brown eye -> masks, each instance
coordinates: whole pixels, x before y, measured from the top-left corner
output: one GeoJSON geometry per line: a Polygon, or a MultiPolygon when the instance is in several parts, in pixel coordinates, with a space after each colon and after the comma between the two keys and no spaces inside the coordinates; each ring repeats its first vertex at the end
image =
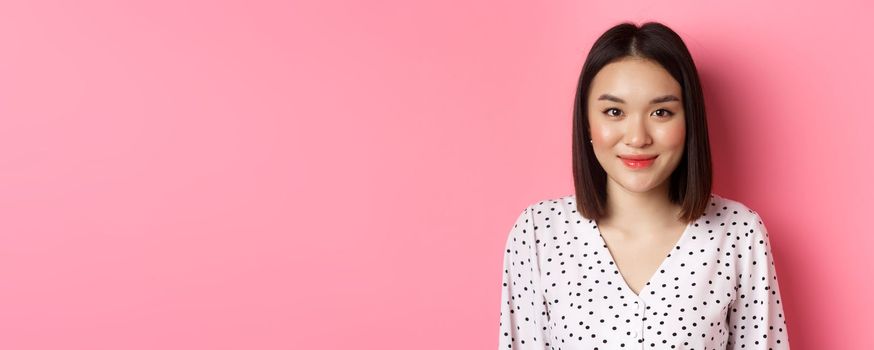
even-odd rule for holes
{"type": "Polygon", "coordinates": [[[610,111],[619,111],[618,109],[614,108],[609,108],[601,112],[608,114],[606,115],[613,117],[617,116],[610,113],[610,111]]]}
{"type": "Polygon", "coordinates": [[[674,114],[674,113],[668,110],[664,109],[660,109],[655,112],[663,111],[669,113],[666,115],[659,115],[659,117],[664,117],[673,116],[674,114]]]}

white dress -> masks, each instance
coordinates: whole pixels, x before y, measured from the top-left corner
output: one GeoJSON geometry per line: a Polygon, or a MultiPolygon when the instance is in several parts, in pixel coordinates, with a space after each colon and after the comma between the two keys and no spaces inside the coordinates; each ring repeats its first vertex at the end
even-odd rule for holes
{"type": "Polygon", "coordinates": [[[676,244],[638,295],[629,288],[618,269],[595,222],[577,213],[574,195],[540,201],[522,210],[508,236],[505,249],[501,299],[499,349],[699,349],[789,349],[788,336],[775,267],[772,259],[767,230],[759,214],[741,203],[713,193],[706,213],[688,225],[676,244]]]}

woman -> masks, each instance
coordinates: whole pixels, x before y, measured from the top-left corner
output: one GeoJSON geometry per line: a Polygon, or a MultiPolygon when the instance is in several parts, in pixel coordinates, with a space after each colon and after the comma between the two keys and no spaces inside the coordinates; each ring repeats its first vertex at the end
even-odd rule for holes
{"type": "Polygon", "coordinates": [[[703,95],[694,63],[682,39],[665,25],[652,21],[639,27],[627,22],[612,27],[595,42],[583,66],[576,95],[573,125],[573,169],[575,194],[536,202],[523,209],[507,237],[504,264],[499,344],[501,349],[789,349],[788,334],[767,229],[757,212],[736,201],[711,193],[711,162],[703,95]]]}

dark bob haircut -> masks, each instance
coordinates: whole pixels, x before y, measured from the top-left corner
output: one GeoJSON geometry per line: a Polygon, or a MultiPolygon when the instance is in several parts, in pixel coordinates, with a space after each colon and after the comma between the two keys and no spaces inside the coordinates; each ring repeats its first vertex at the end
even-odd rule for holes
{"type": "Polygon", "coordinates": [[[669,178],[669,198],[672,203],[682,206],[681,218],[687,222],[691,222],[703,214],[711,198],[712,168],[703,92],[692,57],[680,36],[670,28],[658,22],[647,22],[639,27],[628,21],[614,26],[601,35],[593,45],[585,61],[579,78],[573,110],[572,153],[572,163],[577,209],[582,216],[596,221],[606,215],[607,186],[607,174],[595,157],[590,141],[588,114],[588,99],[592,80],[605,65],[629,56],[647,59],[659,63],[682,87],[682,98],[686,127],[684,151],[680,162],[669,178]]]}

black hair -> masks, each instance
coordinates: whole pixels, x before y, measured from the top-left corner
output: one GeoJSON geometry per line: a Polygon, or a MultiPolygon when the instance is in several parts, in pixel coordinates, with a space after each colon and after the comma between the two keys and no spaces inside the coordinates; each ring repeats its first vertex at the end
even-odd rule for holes
{"type": "Polygon", "coordinates": [[[684,151],[681,160],[669,179],[669,198],[671,202],[682,206],[681,217],[689,223],[703,214],[711,198],[712,176],[712,167],[703,92],[693,59],[681,37],[667,26],[658,22],[647,22],[638,27],[630,22],[623,22],[610,28],[597,39],[590,50],[580,73],[573,109],[572,152],[572,164],[577,208],[581,215],[589,219],[597,220],[605,216],[607,195],[607,175],[595,156],[590,142],[588,114],[588,100],[591,83],[595,76],[605,65],[630,56],[651,60],[662,66],[681,86],[686,129],[684,151]]]}

